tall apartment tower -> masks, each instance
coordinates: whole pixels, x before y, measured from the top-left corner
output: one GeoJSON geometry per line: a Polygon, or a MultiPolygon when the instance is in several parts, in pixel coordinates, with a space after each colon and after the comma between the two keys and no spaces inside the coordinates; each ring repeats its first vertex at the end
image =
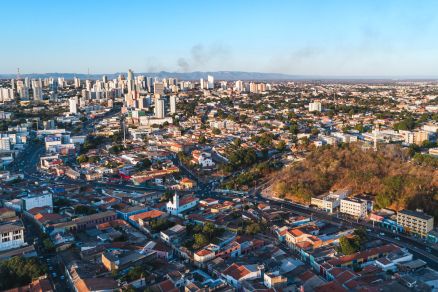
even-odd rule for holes
{"type": "Polygon", "coordinates": [[[78,101],[77,97],[73,97],[69,99],[69,112],[72,114],[77,114],[78,102],[78,101]]]}
{"type": "Polygon", "coordinates": [[[154,94],[157,94],[162,95],[164,92],[164,84],[161,82],[154,82],[154,94]]]}
{"type": "Polygon", "coordinates": [[[172,114],[176,113],[176,95],[171,95],[170,98],[170,114],[172,114]]]}
{"type": "Polygon", "coordinates": [[[130,93],[135,90],[135,85],[134,74],[132,70],[130,69],[129,68],[128,73],[127,85],[128,87],[128,93],[130,93]]]}
{"type": "Polygon", "coordinates": [[[159,98],[158,98],[156,99],[155,100],[155,114],[156,118],[161,119],[165,117],[165,104],[163,99],[159,98]]]}
{"type": "Polygon", "coordinates": [[[214,77],[212,75],[208,75],[207,82],[207,89],[214,89],[214,77]]]}

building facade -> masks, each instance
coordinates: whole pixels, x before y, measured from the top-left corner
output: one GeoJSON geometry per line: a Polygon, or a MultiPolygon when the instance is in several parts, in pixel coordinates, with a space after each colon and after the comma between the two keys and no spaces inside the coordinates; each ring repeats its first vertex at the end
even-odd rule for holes
{"type": "Polygon", "coordinates": [[[355,199],[342,199],[341,201],[340,208],[340,212],[344,214],[350,215],[356,218],[362,218],[366,217],[367,213],[367,201],[363,200],[355,199]]]}
{"type": "Polygon", "coordinates": [[[404,227],[407,232],[416,234],[422,237],[426,237],[428,232],[432,230],[434,225],[434,217],[422,212],[418,211],[402,210],[397,213],[397,223],[404,227]]]}

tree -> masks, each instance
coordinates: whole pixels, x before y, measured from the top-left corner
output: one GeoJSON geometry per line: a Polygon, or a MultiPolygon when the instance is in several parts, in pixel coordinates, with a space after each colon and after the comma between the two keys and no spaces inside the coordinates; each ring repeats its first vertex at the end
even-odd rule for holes
{"type": "Polygon", "coordinates": [[[139,162],[136,164],[135,168],[138,170],[143,170],[150,169],[150,168],[152,165],[152,163],[150,159],[146,158],[143,159],[139,162]]]}
{"type": "Polygon", "coordinates": [[[361,133],[365,132],[365,128],[364,128],[363,124],[359,123],[361,124],[356,124],[354,128],[361,133]]]}
{"type": "Polygon", "coordinates": [[[215,225],[209,222],[207,222],[203,227],[203,233],[205,233],[208,237],[210,241],[214,235],[216,231],[215,225]]]}
{"type": "Polygon", "coordinates": [[[109,153],[114,154],[119,154],[123,149],[124,151],[124,146],[122,145],[115,145],[113,146],[109,149],[109,153]]]}
{"type": "Polygon", "coordinates": [[[43,245],[46,251],[51,252],[53,252],[55,249],[55,247],[52,241],[48,238],[47,238],[43,240],[43,245]]]}
{"type": "Polygon", "coordinates": [[[319,129],[315,127],[311,129],[311,135],[315,136],[319,134],[319,129]]]}
{"type": "Polygon", "coordinates": [[[394,129],[397,130],[411,130],[415,128],[416,126],[416,122],[412,117],[408,117],[395,124],[394,125],[394,129]]]}
{"type": "Polygon", "coordinates": [[[44,266],[38,262],[36,258],[28,258],[20,257],[16,256],[9,259],[5,260],[0,263],[0,290],[5,290],[10,289],[16,287],[21,287],[30,283],[34,279],[38,278],[46,273],[44,266]]]}
{"type": "Polygon", "coordinates": [[[201,144],[205,144],[206,142],[207,141],[205,136],[203,135],[201,135],[198,140],[198,143],[201,144]]]}
{"type": "Polygon", "coordinates": [[[194,235],[194,243],[195,241],[193,248],[196,249],[197,249],[201,248],[209,243],[209,242],[206,236],[200,233],[194,235]]]}
{"type": "Polygon", "coordinates": [[[281,140],[282,141],[279,141],[275,147],[278,151],[284,151],[286,149],[286,145],[285,141],[281,140]]]}
{"type": "Polygon", "coordinates": [[[289,126],[289,132],[294,135],[297,135],[298,133],[298,126],[296,123],[289,126]]]}
{"type": "Polygon", "coordinates": [[[93,208],[86,205],[77,205],[74,209],[76,214],[87,215],[89,215],[97,213],[97,211],[93,208]]]}
{"type": "Polygon", "coordinates": [[[212,131],[212,133],[216,135],[220,135],[221,134],[221,130],[217,128],[214,128],[212,131]]]}
{"type": "Polygon", "coordinates": [[[354,242],[345,236],[342,236],[339,241],[340,245],[340,248],[341,252],[345,255],[350,255],[357,252],[358,251],[358,247],[356,246],[354,242]]]}
{"type": "Polygon", "coordinates": [[[77,157],[77,161],[79,164],[88,162],[88,157],[85,155],[83,154],[77,157]]]}
{"type": "Polygon", "coordinates": [[[259,224],[257,223],[253,223],[249,225],[248,225],[245,230],[246,233],[250,235],[253,235],[259,233],[261,230],[261,228],[259,224]]]}

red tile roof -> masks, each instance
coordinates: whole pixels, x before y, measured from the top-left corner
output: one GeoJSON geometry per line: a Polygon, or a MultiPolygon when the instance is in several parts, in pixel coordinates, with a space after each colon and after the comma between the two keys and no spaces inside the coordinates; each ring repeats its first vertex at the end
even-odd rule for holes
{"type": "Polygon", "coordinates": [[[373,248],[360,252],[354,253],[356,254],[348,255],[344,256],[330,260],[329,263],[335,266],[350,262],[354,260],[368,258],[373,256],[382,254],[386,254],[400,250],[400,248],[392,244],[388,244],[386,245],[373,248]]]}
{"type": "Polygon", "coordinates": [[[228,275],[237,280],[238,280],[245,276],[249,274],[250,272],[245,266],[241,266],[235,263],[234,263],[230,266],[224,271],[223,272],[224,275],[228,275]]]}
{"type": "Polygon", "coordinates": [[[129,218],[134,221],[136,221],[140,219],[145,220],[147,220],[157,218],[163,216],[165,213],[159,210],[155,210],[155,209],[150,211],[144,212],[130,216],[129,218]]]}
{"type": "Polygon", "coordinates": [[[333,281],[332,281],[315,288],[314,287],[314,291],[317,292],[347,292],[348,290],[344,288],[339,284],[333,281]]]}
{"type": "Polygon", "coordinates": [[[195,253],[199,256],[205,256],[214,252],[211,251],[206,249],[203,249],[198,251],[195,253]]]}
{"type": "Polygon", "coordinates": [[[293,229],[289,230],[289,232],[292,236],[297,237],[298,237],[304,234],[300,229],[293,229]]]}
{"type": "Polygon", "coordinates": [[[183,198],[182,198],[179,203],[179,206],[183,206],[197,200],[198,199],[192,196],[187,196],[183,198]]]}

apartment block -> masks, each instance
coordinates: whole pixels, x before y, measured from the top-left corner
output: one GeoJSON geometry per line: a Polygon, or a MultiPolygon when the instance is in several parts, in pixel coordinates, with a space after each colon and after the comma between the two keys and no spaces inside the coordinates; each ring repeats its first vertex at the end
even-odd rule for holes
{"type": "Polygon", "coordinates": [[[423,237],[427,236],[427,233],[433,229],[434,224],[434,220],[433,216],[431,216],[421,211],[402,210],[397,213],[397,223],[403,226],[407,232],[417,234],[423,237]]]}
{"type": "Polygon", "coordinates": [[[329,213],[333,213],[335,209],[337,209],[340,205],[340,201],[345,198],[350,193],[350,189],[342,189],[344,190],[333,191],[335,192],[331,191],[327,194],[328,193],[324,194],[317,197],[312,197],[311,200],[311,205],[313,205],[320,209],[321,209],[329,213]]]}
{"type": "Polygon", "coordinates": [[[340,211],[341,213],[350,215],[356,218],[362,218],[366,217],[367,213],[367,201],[358,199],[350,198],[348,199],[342,199],[340,205],[340,211]]]}
{"type": "Polygon", "coordinates": [[[21,246],[25,245],[24,238],[24,227],[20,224],[11,223],[8,223],[0,225],[0,251],[3,251],[20,247],[21,246]]]}

